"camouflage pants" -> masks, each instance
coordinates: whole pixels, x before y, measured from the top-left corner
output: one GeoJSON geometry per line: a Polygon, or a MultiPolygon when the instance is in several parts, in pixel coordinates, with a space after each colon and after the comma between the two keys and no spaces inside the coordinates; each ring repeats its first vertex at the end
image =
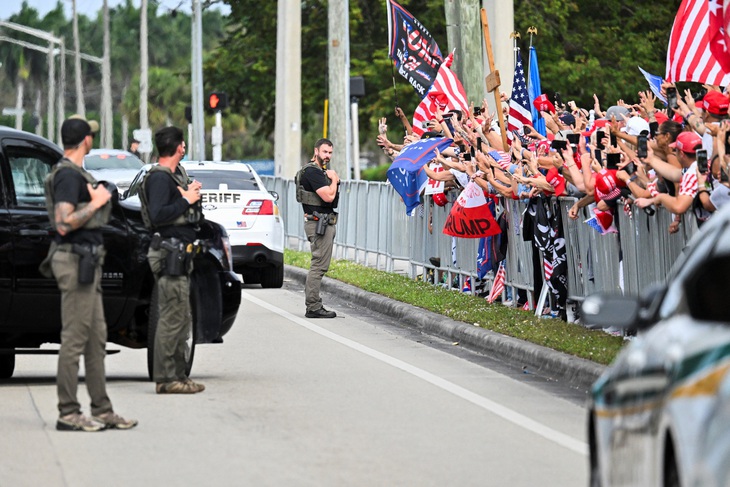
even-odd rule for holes
{"type": "Polygon", "coordinates": [[[190,292],[190,280],[189,275],[192,270],[192,262],[189,267],[187,275],[177,276],[163,276],[164,259],[168,251],[150,249],[147,254],[149,263],[155,277],[158,293],[158,320],[154,343],[153,378],[156,383],[165,383],[187,379],[186,370],[187,358],[190,352],[187,342],[192,332],[192,319],[189,296],[190,292]]]}
{"type": "Polygon", "coordinates": [[[82,411],[77,398],[78,379],[80,355],[84,356],[86,386],[91,400],[91,415],[98,415],[112,411],[112,405],[106,391],[105,370],[104,363],[106,352],[107,327],[104,314],[101,289],[101,262],[97,266],[93,282],[85,285],[78,284],[78,273],[79,257],[68,250],[67,246],[62,246],[53,254],[51,265],[58,287],[61,292],[61,318],[62,322],[61,343],[58,359],[57,379],[58,407],[61,416],[82,411]]]}

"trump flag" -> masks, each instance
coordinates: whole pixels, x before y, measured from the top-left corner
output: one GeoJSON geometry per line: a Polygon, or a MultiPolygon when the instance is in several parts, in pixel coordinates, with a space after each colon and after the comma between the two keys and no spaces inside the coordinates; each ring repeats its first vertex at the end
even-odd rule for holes
{"type": "Polygon", "coordinates": [[[466,187],[459,196],[453,206],[444,226],[443,233],[451,236],[463,238],[478,238],[487,237],[501,233],[501,229],[495,220],[489,208],[484,192],[474,181],[468,183],[466,187]]]}
{"type": "Polygon", "coordinates": [[[435,149],[442,151],[451,145],[453,140],[449,138],[439,137],[421,140],[408,144],[394,160],[387,172],[387,179],[402,198],[406,206],[406,211],[408,215],[420,205],[419,195],[428,181],[428,177],[424,169],[425,164],[435,157],[435,149]]]}
{"type": "Polygon", "coordinates": [[[393,0],[388,0],[387,10],[388,18],[389,55],[394,61],[400,75],[404,77],[413,87],[422,99],[425,96],[434,81],[443,58],[437,44],[428,31],[414,16],[393,0]]]}

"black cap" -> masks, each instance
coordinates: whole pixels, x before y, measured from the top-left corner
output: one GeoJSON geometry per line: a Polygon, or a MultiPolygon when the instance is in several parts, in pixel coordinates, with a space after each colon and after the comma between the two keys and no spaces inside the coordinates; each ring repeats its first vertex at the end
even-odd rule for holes
{"type": "Polygon", "coordinates": [[[64,146],[71,147],[79,145],[83,141],[86,136],[95,134],[100,129],[97,121],[88,121],[78,115],[74,115],[63,122],[61,129],[62,142],[64,146]]]}

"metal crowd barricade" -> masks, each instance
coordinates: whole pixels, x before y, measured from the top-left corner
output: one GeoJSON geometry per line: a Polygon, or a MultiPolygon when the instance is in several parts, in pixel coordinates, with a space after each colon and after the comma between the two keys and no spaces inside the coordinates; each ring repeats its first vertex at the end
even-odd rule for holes
{"type": "MultiPolygon", "coordinates": [[[[475,284],[479,239],[453,238],[442,233],[450,208],[426,204],[407,216],[401,199],[388,183],[344,180],[341,185],[335,256],[391,272],[403,272],[413,278],[432,269],[436,277],[444,275],[449,287],[456,281],[461,289],[467,277],[475,284]],[[435,257],[441,261],[437,267],[430,261],[435,257]]],[[[684,214],[678,233],[670,234],[668,230],[674,216],[660,207],[652,217],[634,206],[629,217],[620,206],[615,212],[615,223],[620,232],[602,235],[584,222],[593,216],[592,207],[582,208],[574,221],[567,216],[575,198],[560,198],[561,215],[566,245],[568,298],[579,301],[595,291],[612,291],[636,294],[654,282],[661,282],[697,228],[694,216],[684,214]]],[[[533,291],[533,243],[523,241],[522,223],[526,202],[500,199],[508,224],[508,241],[505,267],[507,286],[533,291]]],[[[262,178],[267,189],[276,191],[280,197],[278,204],[284,219],[289,246],[302,250],[308,250],[307,240],[304,234],[301,205],[297,203],[293,181],[268,176],[262,178]]],[[[440,280],[433,278],[434,285],[440,280]]]]}

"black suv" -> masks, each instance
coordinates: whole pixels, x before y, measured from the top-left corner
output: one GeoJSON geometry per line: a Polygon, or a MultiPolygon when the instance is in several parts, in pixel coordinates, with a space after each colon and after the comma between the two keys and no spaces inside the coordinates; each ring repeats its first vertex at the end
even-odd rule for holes
{"type": "MultiPolygon", "coordinates": [[[[43,343],[59,343],[61,330],[60,295],[54,280],[43,277],[38,269],[56,232],[50,226],[44,198],[44,179],[63,154],[58,146],[39,136],[0,126],[0,378],[11,378],[17,353],[46,353],[38,349],[43,343]]],[[[146,256],[150,235],[142,223],[139,207],[120,202],[115,190],[111,220],[103,229],[107,254],[103,270],[102,282],[106,320],[108,325],[108,341],[132,348],[148,348],[148,370],[151,374],[157,294],[146,256]]],[[[232,271],[230,247],[225,229],[218,224],[206,220],[201,225],[197,237],[206,244],[207,251],[196,257],[191,289],[191,300],[194,325],[187,368],[192,368],[195,343],[220,343],[233,324],[240,304],[240,281],[232,271]]]]}

